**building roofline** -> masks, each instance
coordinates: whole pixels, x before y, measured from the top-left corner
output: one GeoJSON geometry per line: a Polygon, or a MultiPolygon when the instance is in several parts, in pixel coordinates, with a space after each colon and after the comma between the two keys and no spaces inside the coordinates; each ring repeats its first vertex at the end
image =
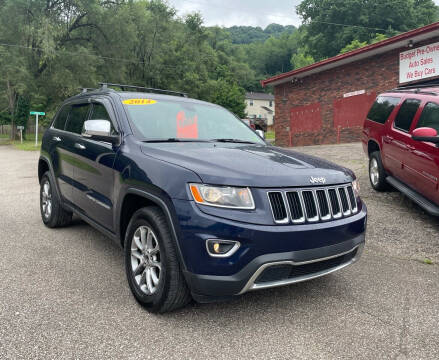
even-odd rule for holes
{"type": "Polygon", "coordinates": [[[436,22],[429,25],[406,32],[381,41],[373,44],[368,45],[358,49],[326,59],[310,65],[284,73],[277,75],[261,81],[261,85],[264,87],[268,85],[275,85],[283,83],[298,77],[300,78],[323,71],[342,65],[359,60],[390,50],[401,47],[399,45],[406,41],[413,40],[413,42],[420,41],[439,35],[439,22],[436,22]]]}

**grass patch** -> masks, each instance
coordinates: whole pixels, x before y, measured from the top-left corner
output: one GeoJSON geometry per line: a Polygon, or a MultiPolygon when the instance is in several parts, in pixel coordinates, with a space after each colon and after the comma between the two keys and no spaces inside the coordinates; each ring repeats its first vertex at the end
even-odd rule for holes
{"type": "Polygon", "coordinates": [[[8,134],[0,134],[0,138],[8,138],[11,136],[8,134]]]}
{"type": "Polygon", "coordinates": [[[275,132],[273,131],[267,131],[265,134],[265,138],[268,139],[275,140],[275,132]]]}
{"type": "Polygon", "coordinates": [[[423,261],[423,263],[429,265],[433,265],[433,261],[431,259],[425,258],[423,261]]]}
{"type": "Polygon", "coordinates": [[[14,147],[20,150],[29,151],[39,151],[41,147],[41,141],[39,141],[37,146],[35,146],[35,141],[34,141],[27,140],[22,143],[20,141],[16,141],[12,143],[14,147]]]}

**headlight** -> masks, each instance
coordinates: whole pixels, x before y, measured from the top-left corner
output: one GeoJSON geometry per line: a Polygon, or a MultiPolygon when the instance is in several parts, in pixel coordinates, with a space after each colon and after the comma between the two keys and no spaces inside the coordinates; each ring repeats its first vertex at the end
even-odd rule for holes
{"type": "Polygon", "coordinates": [[[357,179],[352,182],[352,184],[353,190],[356,197],[359,197],[360,193],[360,185],[358,180],[357,179]]]}
{"type": "Polygon", "coordinates": [[[221,207],[241,209],[254,209],[255,207],[252,195],[250,189],[245,187],[231,187],[215,186],[200,184],[190,184],[190,190],[195,201],[200,204],[221,207]]]}

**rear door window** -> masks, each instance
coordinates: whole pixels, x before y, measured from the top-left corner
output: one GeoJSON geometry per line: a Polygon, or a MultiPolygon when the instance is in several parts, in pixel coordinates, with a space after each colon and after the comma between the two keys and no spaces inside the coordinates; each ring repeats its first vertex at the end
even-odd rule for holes
{"type": "Polygon", "coordinates": [[[421,101],[417,99],[406,99],[401,106],[395,119],[394,123],[394,127],[407,133],[409,130],[415,115],[420,105],[421,101]]]}
{"type": "Polygon", "coordinates": [[[54,121],[52,127],[53,125],[53,128],[61,130],[64,130],[67,119],[70,109],[70,105],[65,105],[59,112],[54,121]]]}
{"type": "Polygon", "coordinates": [[[69,115],[68,121],[65,130],[77,134],[81,134],[85,120],[87,120],[87,118],[90,106],[89,104],[80,104],[76,105],[72,105],[69,115]]]}
{"type": "Polygon", "coordinates": [[[384,124],[392,112],[395,106],[399,104],[400,98],[396,97],[383,96],[379,96],[374,103],[371,108],[367,116],[368,119],[381,124],[384,124]]]}
{"type": "Polygon", "coordinates": [[[418,122],[416,126],[416,128],[425,127],[429,127],[435,129],[439,132],[439,105],[435,103],[430,102],[425,105],[418,122]]]}

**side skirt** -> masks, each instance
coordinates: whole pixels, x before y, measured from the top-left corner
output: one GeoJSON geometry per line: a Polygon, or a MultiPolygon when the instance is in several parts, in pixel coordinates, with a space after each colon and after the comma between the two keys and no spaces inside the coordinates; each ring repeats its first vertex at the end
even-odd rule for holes
{"type": "Polygon", "coordinates": [[[115,242],[120,246],[120,242],[118,238],[115,234],[99,224],[90,218],[86,215],[76,209],[72,206],[64,202],[63,207],[64,207],[78,216],[84,221],[106,236],[108,237],[115,242]]]}
{"type": "Polygon", "coordinates": [[[439,216],[439,206],[429,200],[399,180],[389,175],[386,179],[387,182],[398,190],[403,193],[414,202],[431,215],[435,216],[439,216]]]}

